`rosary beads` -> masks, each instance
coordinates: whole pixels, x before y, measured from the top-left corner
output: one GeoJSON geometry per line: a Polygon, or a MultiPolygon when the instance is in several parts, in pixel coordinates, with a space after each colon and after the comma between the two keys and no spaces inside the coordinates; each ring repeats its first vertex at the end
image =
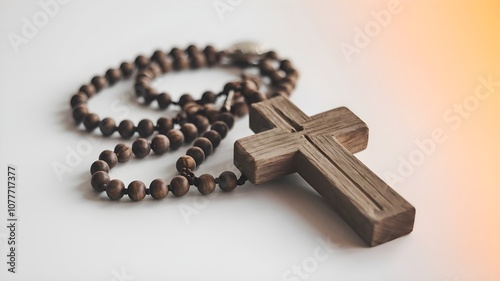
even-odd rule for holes
{"type": "Polygon", "coordinates": [[[254,44],[238,44],[230,50],[216,51],[214,47],[208,46],[201,50],[192,44],[184,51],[175,47],[167,53],[158,49],[150,58],[142,55],[138,56],[133,63],[124,62],[117,68],[108,69],[104,76],[94,76],[89,83],[81,86],[77,94],[73,95],[70,101],[73,118],[78,126],[82,123],[87,133],[98,129],[106,138],[117,132],[122,139],[131,139],[136,133],[140,136],[131,145],[119,144],[112,150],[104,150],[90,167],[91,183],[94,190],[106,193],[110,199],[117,200],[127,194],[132,201],[139,201],[150,195],[156,199],[163,199],[170,192],[177,196],[184,196],[194,184],[203,195],[211,194],[218,184],[223,191],[231,191],[246,182],[245,175],[238,177],[231,171],[224,171],[217,177],[207,174],[196,176],[193,171],[209,157],[234,126],[235,118],[246,115],[251,104],[279,95],[289,96],[294,88],[299,75],[289,60],[280,60],[274,51],[260,52],[254,44]],[[227,83],[220,93],[205,91],[197,101],[189,94],[182,95],[178,101],[173,101],[169,94],[164,92],[160,93],[151,86],[152,81],[167,72],[217,66],[235,66],[243,69],[257,67],[261,77],[243,74],[241,81],[227,83]],[[167,109],[174,106],[178,107],[178,114],[173,118],[160,117],[155,123],[148,119],[143,119],[136,126],[131,120],[123,120],[118,123],[112,118],[101,119],[97,114],[88,111],[87,101],[106,87],[111,86],[123,79],[130,79],[135,74],[134,90],[137,97],[146,105],[156,104],[160,109],[167,109]],[[192,147],[176,161],[176,168],[179,173],[168,182],[161,179],[152,180],[148,188],[143,182],[135,180],[126,186],[122,181],[110,178],[109,171],[119,163],[125,163],[133,157],[143,158],[152,153],[161,155],[171,150],[176,150],[185,144],[192,144],[192,147]],[[215,106],[220,98],[225,99],[220,107],[215,106]],[[260,89],[266,88],[266,95],[260,89]],[[147,139],[155,134],[151,141],[147,139]]]}

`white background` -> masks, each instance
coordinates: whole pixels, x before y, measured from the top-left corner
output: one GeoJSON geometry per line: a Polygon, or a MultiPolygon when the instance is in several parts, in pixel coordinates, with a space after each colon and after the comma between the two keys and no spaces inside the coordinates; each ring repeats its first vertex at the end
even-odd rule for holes
{"type": "MultiPolygon", "coordinates": [[[[150,54],[157,49],[184,48],[191,43],[203,46],[209,43],[221,49],[241,40],[259,41],[291,60],[302,74],[292,100],[308,114],[312,115],[339,106],[347,106],[367,123],[370,129],[369,149],[356,155],[379,175],[396,170],[399,163],[398,157],[411,151],[415,138],[423,138],[434,126],[420,120],[423,108],[402,107],[394,101],[384,82],[376,83],[377,69],[367,69],[367,62],[378,57],[376,52],[367,52],[354,63],[348,64],[333,39],[341,28],[351,29],[344,4],[338,2],[336,9],[325,14],[308,7],[305,1],[243,1],[220,18],[210,1],[73,1],[60,7],[60,11],[25,44],[20,45],[17,54],[7,38],[8,32],[21,33],[23,16],[30,19],[41,9],[37,1],[0,1],[0,171],[12,163],[18,167],[18,274],[8,273],[4,261],[7,251],[5,227],[0,228],[0,280],[281,280],[299,276],[285,273],[295,265],[311,262],[322,241],[331,240],[330,251],[319,250],[325,257],[309,269],[306,280],[492,280],[500,278],[498,269],[494,275],[490,259],[498,254],[479,233],[498,231],[498,221],[487,224],[474,223],[475,232],[455,217],[458,203],[450,199],[451,172],[445,166],[455,154],[445,149],[431,157],[417,172],[394,188],[417,208],[414,233],[380,246],[368,248],[307,183],[295,174],[262,186],[246,185],[229,194],[218,192],[204,198],[194,189],[183,198],[168,197],[162,201],[146,200],[134,204],[127,198],[112,203],[103,196],[96,196],[90,186],[89,167],[103,149],[111,149],[121,140],[116,137],[104,139],[97,134],[87,134],[75,128],[70,116],[69,99],[83,83],[87,83],[91,77],[139,54],[150,54]],[[90,149],[77,163],[66,163],[69,152],[84,147],[90,149]],[[331,17],[332,28],[320,27],[316,15],[331,17]],[[56,163],[67,165],[71,171],[58,176],[53,167],[56,163]],[[182,215],[183,209],[197,210],[189,216],[182,215]],[[483,243],[478,253],[474,254],[475,243],[483,243]]],[[[132,82],[123,82],[92,99],[88,106],[102,117],[128,118],[136,122],[143,118],[157,119],[165,113],[138,105],[130,97],[132,82]]],[[[161,88],[178,97],[186,91],[196,96],[209,89],[219,91],[224,83],[236,77],[222,70],[201,70],[164,76],[159,82],[161,88]]],[[[110,176],[127,182],[136,179],[149,183],[154,178],[168,179],[175,175],[174,161],[188,148],[183,148],[173,153],[131,162],[113,169],[110,176]]],[[[198,171],[216,173],[232,168],[232,145],[236,139],[251,134],[247,118],[242,118],[216,151],[198,171]]],[[[6,214],[6,179],[2,171],[0,214],[6,214]]],[[[469,208],[479,210],[473,217],[481,216],[481,200],[471,200],[469,208]]],[[[473,196],[474,192],[459,188],[461,199],[473,196]]],[[[489,211],[498,214],[498,207],[489,206],[489,211]]]]}

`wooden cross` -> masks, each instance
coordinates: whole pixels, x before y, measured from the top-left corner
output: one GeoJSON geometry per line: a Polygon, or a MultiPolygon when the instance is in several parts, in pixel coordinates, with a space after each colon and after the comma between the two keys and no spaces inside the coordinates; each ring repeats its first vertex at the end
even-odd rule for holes
{"type": "Polygon", "coordinates": [[[257,134],[236,141],[234,148],[234,163],[253,184],[260,184],[297,171],[322,197],[332,204],[334,208],[368,245],[373,246],[384,243],[412,232],[416,209],[357,159],[353,154],[366,148],[368,140],[368,128],[364,122],[347,108],[343,107],[335,109],[310,117],[306,115],[283,95],[272,99],[252,105],[250,113],[250,127],[257,134]]]}

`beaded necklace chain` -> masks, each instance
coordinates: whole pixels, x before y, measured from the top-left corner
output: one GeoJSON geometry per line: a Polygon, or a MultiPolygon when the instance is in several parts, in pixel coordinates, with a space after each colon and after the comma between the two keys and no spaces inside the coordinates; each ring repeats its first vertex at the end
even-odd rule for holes
{"type": "Polygon", "coordinates": [[[91,185],[96,192],[105,192],[110,199],[117,200],[127,194],[132,201],[139,201],[150,195],[156,199],[163,199],[170,192],[177,196],[184,196],[189,190],[191,185],[196,186],[203,195],[212,194],[217,184],[224,191],[231,191],[247,182],[244,174],[238,178],[232,171],[224,171],[217,177],[207,174],[196,176],[193,171],[211,155],[235,124],[235,117],[239,118],[247,114],[249,105],[280,95],[289,96],[294,88],[299,74],[288,59],[281,60],[274,51],[262,52],[258,45],[251,43],[240,43],[225,51],[217,51],[213,46],[206,46],[202,51],[192,44],[184,51],[175,47],[168,53],[158,50],[149,58],[140,54],[133,63],[124,62],[117,68],[108,69],[104,76],[96,76],[91,79],[90,83],[83,85],[71,99],[72,116],[78,127],[82,122],[86,132],[92,132],[98,128],[104,137],[109,137],[117,132],[124,139],[130,139],[137,133],[140,137],[134,141],[131,147],[121,142],[112,150],[104,150],[90,167],[91,185]],[[161,110],[175,106],[180,108],[175,118],[160,117],[155,124],[150,119],[143,119],[135,126],[131,120],[124,120],[117,124],[113,118],[100,119],[97,114],[89,112],[86,101],[108,86],[112,86],[121,80],[130,78],[135,75],[134,91],[137,97],[147,106],[156,103],[161,110]],[[243,74],[240,81],[228,82],[220,93],[205,91],[197,101],[189,94],[182,95],[178,101],[173,101],[168,93],[160,93],[151,86],[152,81],[168,71],[216,67],[236,66],[242,69],[255,68],[259,70],[260,76],[243,74]],[[143,158],[150,154],[162,155],[170,150],[176,150],[185,144],[192,144],[192,147],[176,161],[176,168],[179,174],[173,177],[170,182],[160,179],[153,180],[147,188],[143,182],[136,180],[126,186],[120,179],[110,179],[109,171],[119,163],[125,163],[133,157],[143,158]],[[220,107],[215,105],[220,98],[225,99],[220,107]],[[150,142],[148,138],[157,132],[150,142]]]}

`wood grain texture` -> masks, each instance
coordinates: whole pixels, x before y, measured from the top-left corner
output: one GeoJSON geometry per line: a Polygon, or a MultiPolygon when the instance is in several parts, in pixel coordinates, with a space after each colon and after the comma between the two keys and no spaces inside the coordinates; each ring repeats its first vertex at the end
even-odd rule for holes
{"type": "Polygon", "coordinates": [[[345,107],[335,109],[310,117],[306,115],[285,97],[280,96],[270,100],[253,105],[250,114],[250,127],[258,134],[238,140],[235,144],[234,153],[234,163],[252,183],[259,184],[297,171],[319,194],[325,198],[368,245],[373,246],[395,239],[412,231],[415,217],[415,208],[357,159],[353,154],[366,148],[368,137],[368,129],[365,123],[345,107]]]}

